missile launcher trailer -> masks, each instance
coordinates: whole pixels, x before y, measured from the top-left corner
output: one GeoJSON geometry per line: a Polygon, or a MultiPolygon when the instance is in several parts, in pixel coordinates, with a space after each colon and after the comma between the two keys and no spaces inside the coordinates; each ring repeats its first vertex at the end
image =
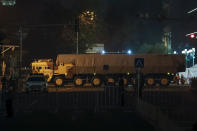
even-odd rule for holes
{"type": "Polygon", "coordinates": [[[48,81],[53,82],[57,85],[60,86],[67,83],[72,81],[76,86],[82,86],[86,83],[91,83],[93,86],[98,87],[104,84],[107,85],[114,85],[121,79],[123,79],[125,85],[134,85],[136,80],[136,69],[134,65],[135,58],[144,58],[144,68],[140,69],[144,76],[145,84],[148,86],[154,86],[155,84],[159,84],[162,86],[168,86],[172,80],[174,74],[185,71],[185,55],[179,55],[175,54],[165,55],[147,54],[139,55],[117,54],[77,54],[79,55],[73,54],[61,54],[57,56],[56,62],[56,66],[54,67],[53,61],[47,60],[49,61],[34,61],[32,64],[33,73],[42,73],[48,77],[48,81]],[[43,66],[43,62],[45,63],[43,66]]]}

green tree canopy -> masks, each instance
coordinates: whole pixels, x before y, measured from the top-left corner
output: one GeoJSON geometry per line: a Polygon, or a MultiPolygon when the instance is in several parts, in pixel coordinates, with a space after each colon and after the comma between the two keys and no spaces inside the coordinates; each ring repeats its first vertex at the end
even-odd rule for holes
{"type": "Polygon", "coordinates": [[[162,44],[157,44],[159,43],[155,44],[148,44],[146,43],[141,46],[140,47],[138,51],[137,52],[137,53],[142,54],[163,54],[167,53],[167,48],[162,44]]]}
{"type": "MultiPolygon", "coordinates": [[[[101,18],[99,18],[95,16],[84,16],[79,15],[80,21],[79,37],[78,41],[79,53],[84,53],[86,49],[96,43],[103,43],[105,42],[105,38],[103,38],[107,32],[107,28],[106,30],[105,25],[101,18]]],[[[58,45],[58,48],[59,52],[66,53],[75,53],[76,51],[76,46],[77,38],[76,33],[73,24],[73,26],[69,26],[64,28],[61,34],[60,41],[60,45],[58,45]]]]}

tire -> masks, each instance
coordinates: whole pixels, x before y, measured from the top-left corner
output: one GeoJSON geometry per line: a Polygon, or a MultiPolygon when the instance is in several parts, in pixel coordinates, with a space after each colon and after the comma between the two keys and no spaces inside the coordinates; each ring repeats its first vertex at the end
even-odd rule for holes
{"type": "Polygon", "coordinates": [[[84,80],[80,77],[75,77],[74,80],[74,85],[77,86],[77,87],[85,85],[84,84],[84,80]]]}
{"type": "Polygon", "coordinates": [[[115,78],[113,77],[107,77],[106,80],[106,85],[111,86],[115,86],[115,78]]]}
{"type": "MultiPolygon", "coordinates": [[[[128,86],[129,82],[128,78],[124,77],[119,79],[124,79],[123,80],[123,84],[124,86],[128,86]]],[[[120,84],[120,80],[119,81],[120,84]]]]}
{"type": "Polygon", "coordinates": [[[60,77],[56,77],[55,80],[55,85],[58,86],[62,86],[64,82],[63,83],[63,78],[60,77]]]}
{"type": "Polygon", "coordinates": [[[101,78],[99,77],[93,77],[91,83],[94,87],[98,87],[101,86],[102,82],[101,78]]]}
{"type": "Polygon", "coordinates": [[[165,87],[163,86],[168,86],[170,82],[168,78],[166,77],[162,77],[160,80],[159,84],[161,85],[159,86],[165,87]]]}
{"type": "Polygon", "coordinates": [[[147,77],[145,80],[146,85],[149,87],[154,87],[156,83],[154,78],[152,77],[147,77]]]}

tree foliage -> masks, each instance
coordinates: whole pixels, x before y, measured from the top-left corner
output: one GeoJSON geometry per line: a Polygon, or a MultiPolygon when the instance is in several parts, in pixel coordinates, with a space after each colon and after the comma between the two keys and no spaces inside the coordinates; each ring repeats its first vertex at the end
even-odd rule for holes
{"type": "MultiPolygon", "coordinates": [[[[87,48],[92,46],[95,43],[103,43],[104,41],[103,37],[106,33],[107,31],[105,27],[105,25],[101,19],[100,20],[95,18],[93,19],[95,20],[89,21],[80,20],[78,42],[79,53],[84,53],[87,48]]],[[[59,46],[60,46],[59,50],[61,50],[61,52],[74,53],[76,52],[77,39],[77,35],[75,31],[74,26],[69,26],[64,28],[61,34],[60,40],[61,42],[59,46]]]]}
{"type": "Polygon", "coordinates": [[[137,53],[142,54],[166,54],[167,52],[167,48],[162,44],[157,44],[159,43],[155,44],[145,44],[147,43],[144,44],[141,46],[140,47],[137,52],[137,53]]]}
{"type": "Polygon", "coordinates": [[[4,32],[0,31],[0,42],[6,38],[6,34],[4,32]]]}

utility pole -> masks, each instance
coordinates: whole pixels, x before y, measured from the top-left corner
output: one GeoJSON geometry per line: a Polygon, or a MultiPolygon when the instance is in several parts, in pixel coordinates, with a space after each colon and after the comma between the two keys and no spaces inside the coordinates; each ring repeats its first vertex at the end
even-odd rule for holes
{"type": "Polygon", "coordinates": [[[78,39],[79,35],[79,32],[77,32],[77,41],[76,39],[77,43],[77,49],[76,54],[80,53],[79,52],[78,49],[78,45],[79,37],[78,39]]]}
{"type": "Polygon", "coordinates": [[[0,53],[1,53],[3,58],[2,67],[2,76],[5,76],[6,67],[5,58],[4,57],[6,52],[10,50],[11,49],[14,51],[16,47],[20,47],[16,45],[1,45],[0,48],[2,48],[2,51],[0,53]]]}
{"type": "Polygon", "coordinates": [[[79,18],[78,16],[75,20],[75,25],[76,39],[76,54],[80,53],[79,52],[79,47],[78,49],[79,41],[79,18]]]}
{"type": "MultiPolygon", "coordinates": [[[[3,61],[2,66],[2,76],[5,76],[6,64],[5,63],[4,56],[4,52],[2,52],[3,61]]],[[[4,45],[2,48],[2,51],[4,51],[4,45]]]]}
{"type": "Polygon", "coordinates": [[[22,42],[23,38],[23,34],[22,27],[21,25],[19,29],[20,43],[20,71],[19,69],[20,73],[20,77],[21,76],[22,62],[22,52],[23,40],[22,42]]]}

